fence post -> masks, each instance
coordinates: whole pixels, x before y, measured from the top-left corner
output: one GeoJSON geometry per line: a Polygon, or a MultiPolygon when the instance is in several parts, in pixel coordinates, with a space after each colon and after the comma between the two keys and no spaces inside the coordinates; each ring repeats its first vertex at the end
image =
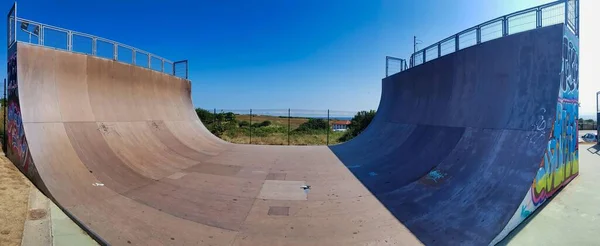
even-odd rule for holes
{"type": "Polygon", "coordinates": [[[6,157],[7,155],[7,132],[6,128],[7,114],[7,105],[8,101],[6,97],[7,89],[7,80],[5,77],[4,82],[4,94],[3,99],[4,97],[4,102],[2,106],[3,108],[4,119],[3,122],[3,140],[2,145],[3,151],[5,154],[6,157]]]}
{"type": "Polygon", "coordinates": [[[327,113],[327,136],[326,145],[330,144],[329,143],[329,132],[330,130],[329,126],[330,128],[329,122],[330,124],[330,112],[328,108],[327,113]]]}
{"type": "Polygon", "coordinates": [[[288,145],[290,145],[290,133],[291,117],[291,110],[292,109],[288,108],[288,130],[287,135],[288,145]]]}
{"type": "Polygon", "coordinates": [[[252,109],[250,109],[250,139],[249,144],[252,144],[252,109]]]}

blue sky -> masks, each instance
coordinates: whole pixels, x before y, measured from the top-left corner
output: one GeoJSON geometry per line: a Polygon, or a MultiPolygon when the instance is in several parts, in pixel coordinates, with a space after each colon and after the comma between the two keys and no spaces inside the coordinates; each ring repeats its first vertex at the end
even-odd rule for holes
{"type": "MultiPolygon", "coordinates": [[[[470,0],[374,1],[315,1],[311,0],[245,1],[82,1],[78,0],[46,1],[19,1],[18,13],[21,17],[118,41],[173,60],[189,59],[193,101],[196,107],[235,109],[255,108],[270,109],[287,108],[323,110],[328,109],[356,111],[377,108],[381,90],[381,79],[385,75],[385,55],[408,58],[412,50],[412,39],[415,34],[426,46],[462,30],[487,20],[522,9],[549,2],[545,0],[497,0],[475,1],[470,0]]],[[[3,1],[1,6],[7,12],[13,2],[3,1]]],[[[6,52],[3,48],[0,58],[5,65],[6,52]]]]}

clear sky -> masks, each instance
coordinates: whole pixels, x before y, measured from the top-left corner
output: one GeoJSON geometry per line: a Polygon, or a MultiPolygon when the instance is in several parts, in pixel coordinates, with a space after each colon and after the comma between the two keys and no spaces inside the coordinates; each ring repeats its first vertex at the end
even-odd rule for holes
{"type": "MultiPolygon", "coordinates": [[[[548,0],[495,0],[477,1],[467,0],[419,1],[397,0],[384,1],[312,0],[234,1],[132,1],[113,0],[95,1],[70,0],[52,1],[32,1],[24,0],[19,2],[18,15],[22,17],[115,40],[145,50],[172,60],[188,59],[193,87],[192,95],[195,106],[209,108],[241,109],[250,108],[274,109],[278,108],[354,110],[377,109],[381,91],[381,80],[384,76],[386,55],[407,58],[412,51],[412,38],[415,34],[423,43],[422,48],[464,29],[493,18],[522,9],[549,2],[548,0]]],[[[582,114],[595,114],[595,96],[582,96],[582,114]],[[594,101],[592,105],[583,99],[594,101]]],[[[2,0],[1,7],[7,12],[13,2],[2,0]]],[[[3,48],[0,60],[5,64],[6,52],[3,48]]],[[[586,87],[597,92],[600,88],[586,87]]],[[[589,82],[582,79],[582,85],[589,82]]]]}

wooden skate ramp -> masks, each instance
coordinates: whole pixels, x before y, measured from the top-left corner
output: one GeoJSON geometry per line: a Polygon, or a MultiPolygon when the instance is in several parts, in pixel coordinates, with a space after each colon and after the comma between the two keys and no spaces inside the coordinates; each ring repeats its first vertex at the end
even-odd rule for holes
{"type": "MultiPolygon", "coordinates": [[[[557,189],[551,185],[535,188],[542,178],[550,139],[566,124],[558,120],[557,102],[561,102],[561,65],[563,50],[563,25],[556,25],[509,36],[461,50],[384,79],[378,114],[362,135],[347,143],[334,146],[266,146],[229,144],[212,135],[197,118],[191,101],[189,81],[147,69],[100,58],[18,43],[16,49],[18,94],[9,94],[9,102],[18,100],[25,136],[17,142],[29,150],[26,154],[9,148],[9,155],[33,181],[100,240],[113,245],[417,245],[485,245],[502,237],[522,220],[515,217],[523,206],[532,211],[557,189]],[[533,208],[526,203],[532,199],[536,202],[533,208]]],[[[563,186],[577,174],[575,157],[560,163],[564,167],[547,172],[558,187],[563,186]],[[563,170],[563,180],[559,182],[554,170],[563,170]]]]}
{"type": "Polygon", "coordinates": [[[419,244],[418,240],[367,190],[327,147],[296,147],[237,145],[227,143],[215,137],[206,130],[196,115],[190,99],[190,82],[143,68],[94,57],[19,43],[17,48],[20,103],[25,131],[37,172],[52,198],[94,233],[111,245],[310,245],[419,244]],[[307,184],[314,188],[308,191],[301,188],[307,184]]]}

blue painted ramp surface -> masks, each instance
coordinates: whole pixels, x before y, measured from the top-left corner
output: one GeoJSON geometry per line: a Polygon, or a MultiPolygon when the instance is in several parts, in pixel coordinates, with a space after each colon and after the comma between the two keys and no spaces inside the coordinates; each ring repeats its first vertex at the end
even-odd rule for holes
{"type": "Polygon", "coordinates": [[[331,147],[332,151],[375,196],[422,242],[428,245],[488,245],[505,227],[530,189],[543,158],[552,129],[552,123],[539,128],[539,118],[554,123],[560,83],[563,25],[555,25],[508,36],[458,51],[384,79],[382,83],[382,97],[376,117],[367,129],[353,141],[331,147]]]}

